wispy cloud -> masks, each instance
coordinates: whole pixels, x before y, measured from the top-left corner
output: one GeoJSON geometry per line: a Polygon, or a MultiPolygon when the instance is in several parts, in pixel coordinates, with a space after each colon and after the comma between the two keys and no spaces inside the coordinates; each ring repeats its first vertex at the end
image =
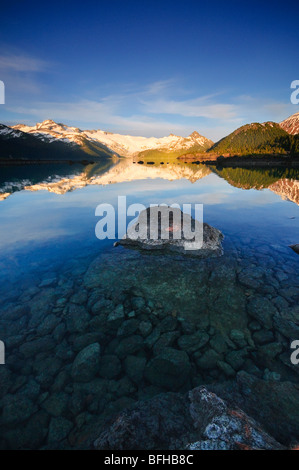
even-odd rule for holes
{"type": "Polygon", "coordinates": [[[176,85],[177,81],[173,78],[172,79],[156,81],[150,84],[143,90],[141,94],[157,95],[158,94],[167,92],[171,88],[176,85]]]}
{"type": "Polygon", "coordinates": [[[45,84],[44,80],[45,74],[51,73],[53,68],[53,64],[43,59],[31,56],[22,52],[16,50],[0,54],[0,78],[4,81],[6,88],[7,102],[23,102],[26,100],[32,99],[30,95],[39,95],[45,88],[45,84]]]}
{"type": "Polygon", "coordinates": [[[1,54],[0,57],[0,70],[3,71],[30,72],[40,72],[45,70],[50,66],[46,61],[36,58],[20,54],[7,55],[1,54]]]}
{"type": "Polygon", "coordinates": [[[188,117],[200,117],[212,119],[232,119],[237,117],[237,107],[232,104],[214,103],[205,97],[198,98],[181,101],[160,99],[151,101],[143,101],[144,108],[148,113],[161,114],[167,114],[178,115],[188,117]]]}
{"type": "Polygon", "coordinates": [[[135,134],[153,136],[158,134],[162,136],[171,132],[175,132],[186,133],[186,126],[166,121],[157,122],[159,121],[146,115],[135,114],[127,117],[113,113],[113,106],[110,106],[110,101],[99,102],[88,100],[82,100],[76,103],[56,102],[40,102],[34,107],[21,107],[7,108],[12,112],[20,114],[34,116],[39,120],[41,115],[44,118],[51,118],[57,121],[65,121],[66,123],[75,122],[82,122],[86,125],[92,124],[105,129],[110,128],[115,129],[119,129],[119,132],[129,132],[135,134]]]}

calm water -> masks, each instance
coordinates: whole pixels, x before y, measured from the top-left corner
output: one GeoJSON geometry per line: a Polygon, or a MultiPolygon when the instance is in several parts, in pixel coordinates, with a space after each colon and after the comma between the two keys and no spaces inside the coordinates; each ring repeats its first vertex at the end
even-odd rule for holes
{"type": "Polygon", "coordinates": [[[2,409],[0,448],[79,447],[84,440],[94,438],[103,419],[142,398],[147,398],[163,391],[183,391],[199,384],[233,379],[240,369],[260,377],[298,382],[297,370],[290,362],[290,341],[294,332],[289,333],[282,320],[297,315],[299,292],[298,269],[299,257],[288,245],[299,243],[299,176],[296,170],[278,170],[214,169],[201,165],[167,163],[150,165],[121,160],[116,164],[81,166],[47,166],[1,169],[0,186],[0,297],[1,301],[0,338],[6,345],[6,366],[0,366],[0,405],[2,409]],[[151,203],[203,203],[204,221],[221,230],[225,236],[223,258],[203,260],[165,255],[152,255],[113,246],[113,241],[95,238],[95,207],[102,202],[113,204],[117,211],[117,196],[127,196],[127,203],[141,203],[147,206],[151,203]],[[97,348],[100,344],[100,361],[97,348]]]}

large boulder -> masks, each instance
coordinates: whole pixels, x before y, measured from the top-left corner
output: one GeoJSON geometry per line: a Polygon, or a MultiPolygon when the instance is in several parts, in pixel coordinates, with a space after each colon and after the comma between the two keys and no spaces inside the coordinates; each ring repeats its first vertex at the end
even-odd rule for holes
{"type": "Polygon", "coordinates": [[[159,395],[149,400],[138,402],[129,409],[123,411],[112,418],[105,423],[93,447],[99,450],[122,450],[191,449],[225,449],[229,450],[252,449],[283,449],[282,445],[264,432],[256,422],[239,409],[229,407],[223,400],[213,393],[209,392],[205,387],[197,387],[185,395],[177,394],[171,392],[159,395]]]}
{"type": "Polygon", "coordinates": [[[136,223],[130,226],[125,236],[119,242],[119,244],[128,247],[146,250],[161,250],[165,252],[175,252],[186,255],[190,255],[202,258],[222,256],[223,252],[221,243],[224,237],[221,231],[205,223],[201,223],[179,209],[166,206],[158,206],[148,208],[140,213],[136,223]],[[195,235],[187,233],[191,230],[195,235]]]}

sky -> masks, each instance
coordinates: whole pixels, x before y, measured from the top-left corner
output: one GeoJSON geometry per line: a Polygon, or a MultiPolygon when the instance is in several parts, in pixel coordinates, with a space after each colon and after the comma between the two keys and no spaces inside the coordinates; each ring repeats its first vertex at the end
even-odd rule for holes
{"type": "Polygon", "coordinates": [[[299,106],[291,103],[291,82],[299,79],[299,50],[298,3],[294,1],[226,1],[110,0],[52,2],[7,2],[1,6],[0,53],[0,79],[5,83],[5,104],[0,104],[0,122],[9,125],[23,123],[31,125],[48,119],[85,129],[98,129],[125,134],[161,137],[171,133],[186,136],[195,130],[212,140],[216,141],[246,123],[273,120],[278,122],[299,111],[299,106]]]}

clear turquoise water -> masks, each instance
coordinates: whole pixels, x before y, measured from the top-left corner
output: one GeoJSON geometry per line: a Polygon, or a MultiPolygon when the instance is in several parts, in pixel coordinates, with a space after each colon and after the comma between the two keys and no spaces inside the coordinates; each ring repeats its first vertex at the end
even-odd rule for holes
{"type": "MultiPolygon", "coordinates": [[[[106,407],[87,404],[75,411],[68,405],[78,390],[70,371],[79,347],[74,346],[76,339],[89,333],[98,333],[103,355],[117,356],[122,336],[112,329],[103,339],[92,308],[96,299],[103,299],[110,304],[101,311],[104,316],[121,304],[127,315],[134,304],[134,298],[142,298],[145,304],[138,321],[151,320],[153,328],[167,315],[177,319],[184,328],[173,326],[178,335],[204,330],[211,340],[199,354],[190,352],[191,372],[181,389],[187,389],[196,384],[224,380],[228,378],[218,364],[204,368],[198,359],[212,349],[213,338],[221,336],[229,344],[232,329],[243,332],[249,346],[231,346],[234,350],[246,349],[246,358],[240,368],[263,377],[266,370],[278,374],[281,379],[297,381],[297,372],[288,364],[289,340],[271,327],[273,338],[264,344],[280,343],[281,348],[274,357],[261,358],[260,345],[252,340],[254,329],[249,326],[255,319],[251,313],[253,299],[267,299],[278,314],[297,308],[299,296],[298,269],[299,257],[288,245],[299,243],[299,204],[283,198],[269,189],[244,189],[235,186],[213,171],[196,181],[183,178],[170,181],[165,177],[138,179],[102,185],[90,184],[87,178],[85,187],[57,194],[46,189],[32,190],[22,189],[24,185],[38,184],[47,179],[49,190],[55,174],[58,182],[62,177],[82,174],[81,167],[45,169],[31,167],[22,178],[22,169],[6,169],[1,178],[2,192],[7,191],[7,182],[15,181],[13,193],[0,202],[0,288],[1,304],[0,339],[8,344],[6,355],[7,364],[0,371],[4,376],[2,394],[11,397],[28,397],[28,383],[35,382],[38,391],[29,395],[30,403],[34,404],[31,415],[10,422],[0,441],[3,448],[52,446],[56,439],[50,431],[53,414],[43,404],[47,397],[60,393],[66,402],[59,415],[69,422],[75,448],[83,427],[138,400],[172,388],[159,383],[159,378],[153,383],[143,377],[138,385],[128,377],[124,365],[126,356],[120,355],[121,370],[110,380],[98,374],[90,380],[88,394],[101,380],[106,392],[94,392],[94,403],[105,403],[106,407]],[[204,207],[204,221],[221,230],[224,235],[224,257],[208,260],[187,259],[179,256],[153,255],[112,246],[112,240],[99,241],[95,236],[95,207],[102,202],[111,203],[117,209],[118,195],[127,196],[128,204],[139,202],[147,206],[151,203],[202,203],[204,207]],[[53,335],[57,324],[41,333],[38,327],[50,314],[66,325],[64,333],[49,350],[39,349],[35,355],[24,356],[21,346],[25,343],[53,335]],[[70,305],[76,305],[73,295],[84,292],[80,306],[88,312],[79,329],[70,331],[67,320],[70,305]],[[45,432],[36,440],[30,430],[34,419],[41,414],[44,420],[45,432]],[[41,362],[57,358],[57,366],[54,371],[41,373],[41,362]],[[126,378],[130,383],[121,391],[115,388],[126,378]],[[68,377],[63,385],[57,385],[62,372],[68,377]],[[25,445],[16,429],[25,429],[25,445]],[[78,417],[83,413],[84,426],[78,426],[78,417]],[[14,314],[15,310],[25,306],[27,310],[14,314]]],[[[259,178],[244,172],[241,185],[261,187],[261,179],[268,185],[268,173],[259,170],[259,178]]],[[[148,364],[157,353],[155,346],[142,346],[128,354],[146,358],[148,364]]],[[[63,447],[70,446],[67,432],[59,441],[63,447]]],[[[178,350],[178,336],[166,345],[178,350]]],[[[105,169],[96,169],[92,174],[105,175],[105,169]]],[[[94,340],[94,336],[89,340],[84,338],[84,347],[94,340]]],[[[230,346],[220,359],[225,362],[230,346]]],[[[260,323],[259,330],[268,330],[260,323]]],[[[8,403],[1,401],[3,410],[8,403]]],[[[298,188],[295,201],[299,202],[298,188]]],[[[199,168],[188,166],[194,172],[199,168]]]]}
{"type": "MultiPolygon", "coordinates": [[[[98,252],[109,249],[111,242],[97,240],[94,233],[95,225],[98,220],[95,216],[95,207],[102,202],[111,203],[117,211],[117,195],[127,196],[128,204],[139,202],[146,206],[152,203],[200,203],[204,205],[204,221],[222,230],[226,237],[225,245],[243,240],[244,249],[250,237],[251,243],[266,244],[277,243],[283,248],[298,241],[299,218],[297,205],[290,201],[282,200],[280,196],[267,189],[257,190],[253,189],[245,190],[235,187],[213,173],[193,183],[185,179],[170,181],[162,179],[149,179],[102,186],[89,186],[63,194],[50,193],[46,190],[36,191],[17,191],[0,203],[1,232],[0,237],[1,261],[10,273],[14,262],[26,270],[40,261],[50,263],[68,261],[77,253],[89,255],[88,250],[98,252]]],[[[285,250],[294,261],[296,257],[291,250],[285,250]]],[[[67,169],[71,173],[73,169],[67,169]]]]}

